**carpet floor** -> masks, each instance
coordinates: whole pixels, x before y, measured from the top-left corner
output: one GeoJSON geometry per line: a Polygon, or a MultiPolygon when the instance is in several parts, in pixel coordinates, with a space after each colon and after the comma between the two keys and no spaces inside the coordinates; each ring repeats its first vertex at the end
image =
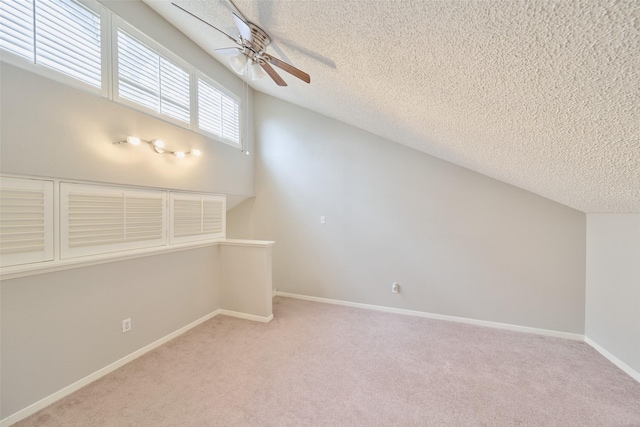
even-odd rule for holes
{"type": "Polygon", "coordinates": [[[449,426],[640,426],[640,385],[585,343],[468,325],[277,297],[274,301],[274,321],[264,324],[223,316],[217,316],[15,425],[19,426],[449,426]]]}

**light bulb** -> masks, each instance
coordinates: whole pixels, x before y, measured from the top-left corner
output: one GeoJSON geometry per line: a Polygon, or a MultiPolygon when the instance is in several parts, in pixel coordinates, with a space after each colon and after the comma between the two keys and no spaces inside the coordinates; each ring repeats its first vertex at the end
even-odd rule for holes
{"type": "Polygon", "coordinates": [[[256,80],[264,78],[266,74],[262,68],[259,63],[253,61],[250,67],[251,73],[251,78],[252,80],[256,80]]]}
{"type": "Polygon", "coordinates": [[[164,146],[164,142],[161,140],[155,139],[157,140],[153,140],[153,145],[158,148],[163,148],[164,146]]]}
{"type": "Polygon", "coordinates": [[[176,153],[175,151],[175,156],[179,158],[183,158],[185,157],[185,153],[182,151],[177,151],[176,153]]]}
{"type": "Polygon", "coordinates": [[[200,156],[201,155],[201,151],[197,149],[194,149],[190,151],[190,153],[196,156],[200,156]]]}
{"type": "Polygon", "coordinates": [[[236,55],[230,56],[229,61],[230,65],[234,72],[235,72],[241,76],[244,72],[245,66],[247,62],[247,57],[241,52],[236,55]]]}
{"type": "Polygon", "coordinates": [[[141,141],[140,140],[139,138],[132,136],[128,136],[126,140],[127,143],[133,145],[139,145],[141,141]]]}
{"type": "Polygon", "coordinates": [[[250,155],[250,153],[248,150],[246,151],[245,152],[246,155],[250,155]]]}

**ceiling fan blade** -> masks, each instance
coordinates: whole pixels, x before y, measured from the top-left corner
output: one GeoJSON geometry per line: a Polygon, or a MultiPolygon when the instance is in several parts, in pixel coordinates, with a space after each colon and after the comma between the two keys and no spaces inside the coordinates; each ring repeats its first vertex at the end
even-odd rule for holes
{"type": "Polygon", "coordinates": [[[270,65],[266,62],[260,62],[260,65],[264,70],[274,81],[278,86],[287,86],[287,84],[270,65]]]}
{"type": "Polygon", "coordinates": [[[171,4],[176,7],[202,22],[221,33],[226,36],[231,40],[238,44],[238,40],[206,21],[184,8],[172,2],[171,4]]]}
{"type": "Polygon", "coordinates": [[[223,48],[215,49],[215,51],[225,56],[230,56],[235,55],[241,52],[241,49],[236,47],[231,47],[227,48],[223,48]]]}
{"type": "Polygon", "coordinates": [[[251,30],[247,23],[234,13],[233,15],[234,17],[235,22],[241,35],[243,39],[251,43],[253,40],[251,30]]]}
{"type": "Polygon", "coordinates": [[[306,73],[291,65],[272,56],[268,54],[263,54],[262,57],[266,59],[270,63],[276,66],[298,78],[306,82],[306,83],[310,83],[310,76],[306,73]]]}

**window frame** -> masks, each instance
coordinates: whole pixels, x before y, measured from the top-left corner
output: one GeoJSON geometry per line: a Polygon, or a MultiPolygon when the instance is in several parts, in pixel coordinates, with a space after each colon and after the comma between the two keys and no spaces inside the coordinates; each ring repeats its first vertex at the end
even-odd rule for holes
{"type": "Polygon", "coordinates": [[[111,57],[112,89],[112,100],[120,104],[153,116],[183,128],[192,130],[194,112],[192,107],[194,94],[193,84],[194,66],[171,52],[117,15],[113,14],[111,22],[111,49],[112,53],[111,57]],[[161,112],[160,106],[158,111],[119,95],[119,76],[118,63],[119,59],[118,38],[118,31],[120,29],[150,50],[166,60],[171,62],[187,72],[189,76],[189,121],[183,121],[175,117],[161,112]]]}
{"type": "MultiPolygon", "coordinates": [[[[33,61],[8,50],[0,49],[0,60],[15,66],[29,71],[55,81],[78,89],[105,97],[109,97],[110,89],[109,52],[110,48],[108,32],[108,26],[109,16],[112,12],[107,8],[98,2],[90,0],[71,0],[76,3],[98,14],[100,19],[101,55],[101,62],[100,66],[101,74],[101,87],[99,88],[56,69],[36,62],[37,56],[34,49],[33,61]]],[[[34,22],[33,26],[34,36],[34,46],[35,44],[35,9],[34,12],[34,22]]]]}
{"type": "Polygon", "coordinates": [[[243,127],[243,105],[242,98],[229,90],[209,76],[196,69],[195,71],[194,88],[194,92],[196,92],[194,112],[196,125],[194,130],[206,136],[236,148],[242,149],[244,136],[242,131],[243,127]],[[238,142],[217,135],[200,127],[199,118],[199,101],[200,97],[198,80],[201,80],[212,86],[223,94],[228,96],[238,103],[238,142]]]}

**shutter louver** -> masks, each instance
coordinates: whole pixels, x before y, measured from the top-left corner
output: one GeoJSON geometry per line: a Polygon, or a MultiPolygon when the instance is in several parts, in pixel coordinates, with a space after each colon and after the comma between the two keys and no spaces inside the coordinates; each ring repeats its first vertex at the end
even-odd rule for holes
{"type": "Polygon", "coordinates": [[[231,141],[239,142],[239,108],[238,103],[229,97],[222,94],[222,137],[231,141]]]}
{"type": "Polygon", "coordinates": [[[52,260],[53,258],[53,217],[52,213],[53,183],[49,181],[42,181],[22,179],[2,178],[0,189],[0,263],[1,267],[52,260]]]}
{"type": "Polygon", "coordinates": [[[34,27],[33,0],[0,0],[0,47],[21,56],[26,58],[32,62],[34,61],[34,27]]]}
{"type": "Polygon", "coordinates": [[[130,197],[126,197],[126,242],[163,239],[164,234],[164,201],[160,198],[130,197]]]}
{"type": "Polygon", "coordinates": [[[72,193],[69,197],[69,213],[68,217],[69,229],[69,247],[73,248],[87,246],[103,245],[113,243],[121,243],[125,241],[124,226],[124,197],[120,196],[99,195],[72,193]]]}
{"type": "Polygon", "coordinates": [[[192,236],[202,234],[202,223],[201,219],[202,215],[201,200],[178,200],[174,200],[174,231],[173,235],[176,237],[192,236]]]}
{"type": "Polygon", "coordinates": [[[202,232],[208,234],[219,234],[223,233],[224,219],[224,206],[221,200],[203,200],[203,215],[202,232]]]}
{"type": "Polygon", "coordinates": [[[155,111],[159,111],[159,70],[158,55],[129,35],[122,30],[118,30],[118,88],[120,96],[140,104],[155,111]]]}
{"type": "Polygon", "coordinates": [[[36,4],[36,62],[54,69],[98,88],[101,88],[101,38],[100,15],[71,0],[62,0],[42,1],[38,0],[36,4]]]}
{"type": "Polygon", "coordinates": [[[171,209],[171,243],[176,243],[208,239],[221,238],[225,238],[226,202],[225,196],[211,196],[191,194],[170,193],[171,209]]]}
{"type": "Polygon", "coordinates": [[[167,60],[161,57],[160,62],[161,103],[161,112],[185,122],[190,122],[190,76],[188,72],[167,60]]]}
{"type": "Polygon", "coordinates": [[[239,111],[239,102],[219,90],[212,85],[198,78],[198,127],[223,139],[231,142],[235,145],[239,145],[240,140],[239,111]]]}
{"type": "Polygon", "coordinates": [[[61,239],[62,245],[61,258],[68,258],[162,245],[166,243],[165,222],[165,193],[130,189],[61,183],[61,239]]]}

